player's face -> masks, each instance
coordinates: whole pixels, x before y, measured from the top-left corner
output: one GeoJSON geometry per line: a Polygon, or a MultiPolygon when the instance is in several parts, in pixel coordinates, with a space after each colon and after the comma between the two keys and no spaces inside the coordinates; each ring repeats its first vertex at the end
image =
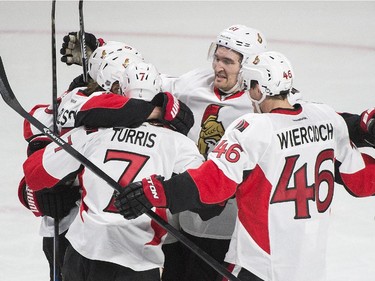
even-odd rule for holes
{"type": "Polygon", "coordinates": [[[116,81],[112,84],[111,90],[109,90],[113,93],[117,94],[121,94],[119,83],[120,82],[116,81]]]}
{"type": "Polygon", "coordinates": [[[214,55],[213,62],[212,66],[215,74],[214,86],[222,90],[227,91],[233,88],[237,82],[238,74],[240,70],[241,65],[240,61],[241,59],[241,55],[232,50],[224,47],[219,46],[216,51],[214,55]]]}

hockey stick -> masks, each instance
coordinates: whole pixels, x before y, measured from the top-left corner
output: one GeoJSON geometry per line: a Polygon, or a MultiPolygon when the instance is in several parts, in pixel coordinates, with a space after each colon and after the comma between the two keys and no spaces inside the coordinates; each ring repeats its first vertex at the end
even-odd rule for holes
{"type": "Polygon", "coordinates": [[[79,35],[80,37],[82,62],[83,72],[83,76],[84,82],[88,82],[88,63],[86,47],[85,36],[84,26],[83,11],[83,0],[79,0],[79,17],[80,31],[79,35]]]}
{"type": "MultiPolygon", "coordinates": [[[[51,30],[52,64],[52,96],[53,118],[53,129],[54,133],[58,134],[57,123],[57,79],[56,56],[56,47],[55,24],[55,12],[56,0],[52,0],[51,23],[51,30]]],[[[54,218],[54,237],[53,241],[54,245],[53,250],[53,275],[54,281],[60,281],[59,254],[59,220],[54,218]]]]}
{"type": "Polygon", "coordinates": [[[51,35],[52,57],[52,95],[53,117],[53,130],[56,134],[58,132],[57,125],[57,77],[56,56],[56,46],[55,25],[55,12],[56,0],[53,0],[52,3],[51,21],[52,25],[51,28],[52,32],[51,35]]]}
{"type": "MultiPolygon", "coordinates": [[[[0,93],[5,102],[14,110],[38,129],[54,142],[87,168],[89,169],[99,177],[104,180],[114,189],[120,193],[123,188],[121,185],[70,145],[54,133],[48,128],[25,110],[20,104],[14,94],[9,84],[5,71],[1,56],[0,59],[0,93]]],[[[230,281],[241,281],[218,262],[183,235],[176,229],[151,210],[144,214],[146,214],[160,226],[202,259],[216,271],[230,281]]]]}

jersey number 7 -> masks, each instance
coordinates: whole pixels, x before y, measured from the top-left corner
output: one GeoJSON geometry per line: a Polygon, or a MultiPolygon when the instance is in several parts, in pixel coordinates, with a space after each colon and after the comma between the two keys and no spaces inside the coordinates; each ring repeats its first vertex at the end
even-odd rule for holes
{"type": "MultiPolygon", "coordinates": [[[[123,161],[128,163],[125,168],[118,181],[121,186],[125,186],[132,182],[138,174],[142,169],[150,157],[145,155],[125,151],[115,150],[108,150],[105,157],[104,163],[111,161],[123,161]]],[[[108,205],[103,211],[107,212],[118,213],[117,209],[114,205],[114,195],[113,195],[108,205]]]]}

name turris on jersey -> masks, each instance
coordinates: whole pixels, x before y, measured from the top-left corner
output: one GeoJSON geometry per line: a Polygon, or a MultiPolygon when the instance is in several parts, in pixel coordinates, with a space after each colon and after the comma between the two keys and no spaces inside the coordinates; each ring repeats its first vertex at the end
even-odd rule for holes
{"type": "Polygon", "coordinates": [[[286,149],[292,147],[315,142],[327,141],[333,139],[333,126],[330,122],[326,124],[316,125],[312,125],[295,128],[277,133],[277,137],[278,137],[281,149],[286,149]]]}
{"type": "Polygon", "coordinates": [[[128,128],[113,128],[114,133],[111,139],[111,141],[125,142],[130,143],[141,146],[146,146],[144,147],[152,148],[155,144],[155,142],[156,134],[137,130],[128,128]]]}

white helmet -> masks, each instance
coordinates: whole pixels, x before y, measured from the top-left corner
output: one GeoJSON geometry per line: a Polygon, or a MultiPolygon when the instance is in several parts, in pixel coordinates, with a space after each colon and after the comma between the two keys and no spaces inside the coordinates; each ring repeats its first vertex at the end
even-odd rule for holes
{"type": "Polygon", "coordinates": [[[251,60],[244,64],[240,72],[243,88],[249,90],[252,80],[257,81],[260,87],[260,90],[263,96],[261,100],[256,102],[260,103],[264,100],[266,96],[272,96],[279,95],[282,93],[290,92],[292,89],[294,74],[291,64],[287,58],[281,53],[273,51],[269,51],[253,56],[251,60]]]}
{"type": "Polygon", "coordinates": [[[104,45],[99,47],[93,52],[89,58],[88,63],[88,73],[93,80],[97,82],[97,76],[99,69],[100,65],[105,58],[110,55],[116,52],[120,52],[125,49],[135,54],[139,54],[141,57],[141,54],[134,48],[126,44],[126,43],[114,41],[109,41],[104,45]]]}
{"type": "Polygon", "coordinates": [[[110,91],[112,86],[114,82],[119,81],[123,75],[125,69],[130,63],[135,62],[140,62],[144,60],[141,54],[133,49],[129,49],[125,47],[120,50],[117,50],[109,53],[107,57],[103,60],[99,67],[97,75],[97,83],[106,91],[110,91]]]}
{"type": "Polygon", "coordinates": [[[124,74],[120,82],[120,86],[124,95],[130,98],[142,99],[146,101],[151,101],[153,97],[161,91],[162,80],[158,71],[154,65],[148,63],[142,62],[133,62],[126,67],[124,74]]]}
{"type": "Polygon", "coordinates": [[[251,56],[259,53],[267,51],[267,42],[263,34],[259,31],[255,29],[242,25],[237,24],[229,27],[222,31],[217,37],[215,43],[211,44],[209,55],[213,55],[214,51],[215,51],[217,46],[223,46],[233,50],[239,53],[243,56],[242,64],[246,63],[251,56]]]}

